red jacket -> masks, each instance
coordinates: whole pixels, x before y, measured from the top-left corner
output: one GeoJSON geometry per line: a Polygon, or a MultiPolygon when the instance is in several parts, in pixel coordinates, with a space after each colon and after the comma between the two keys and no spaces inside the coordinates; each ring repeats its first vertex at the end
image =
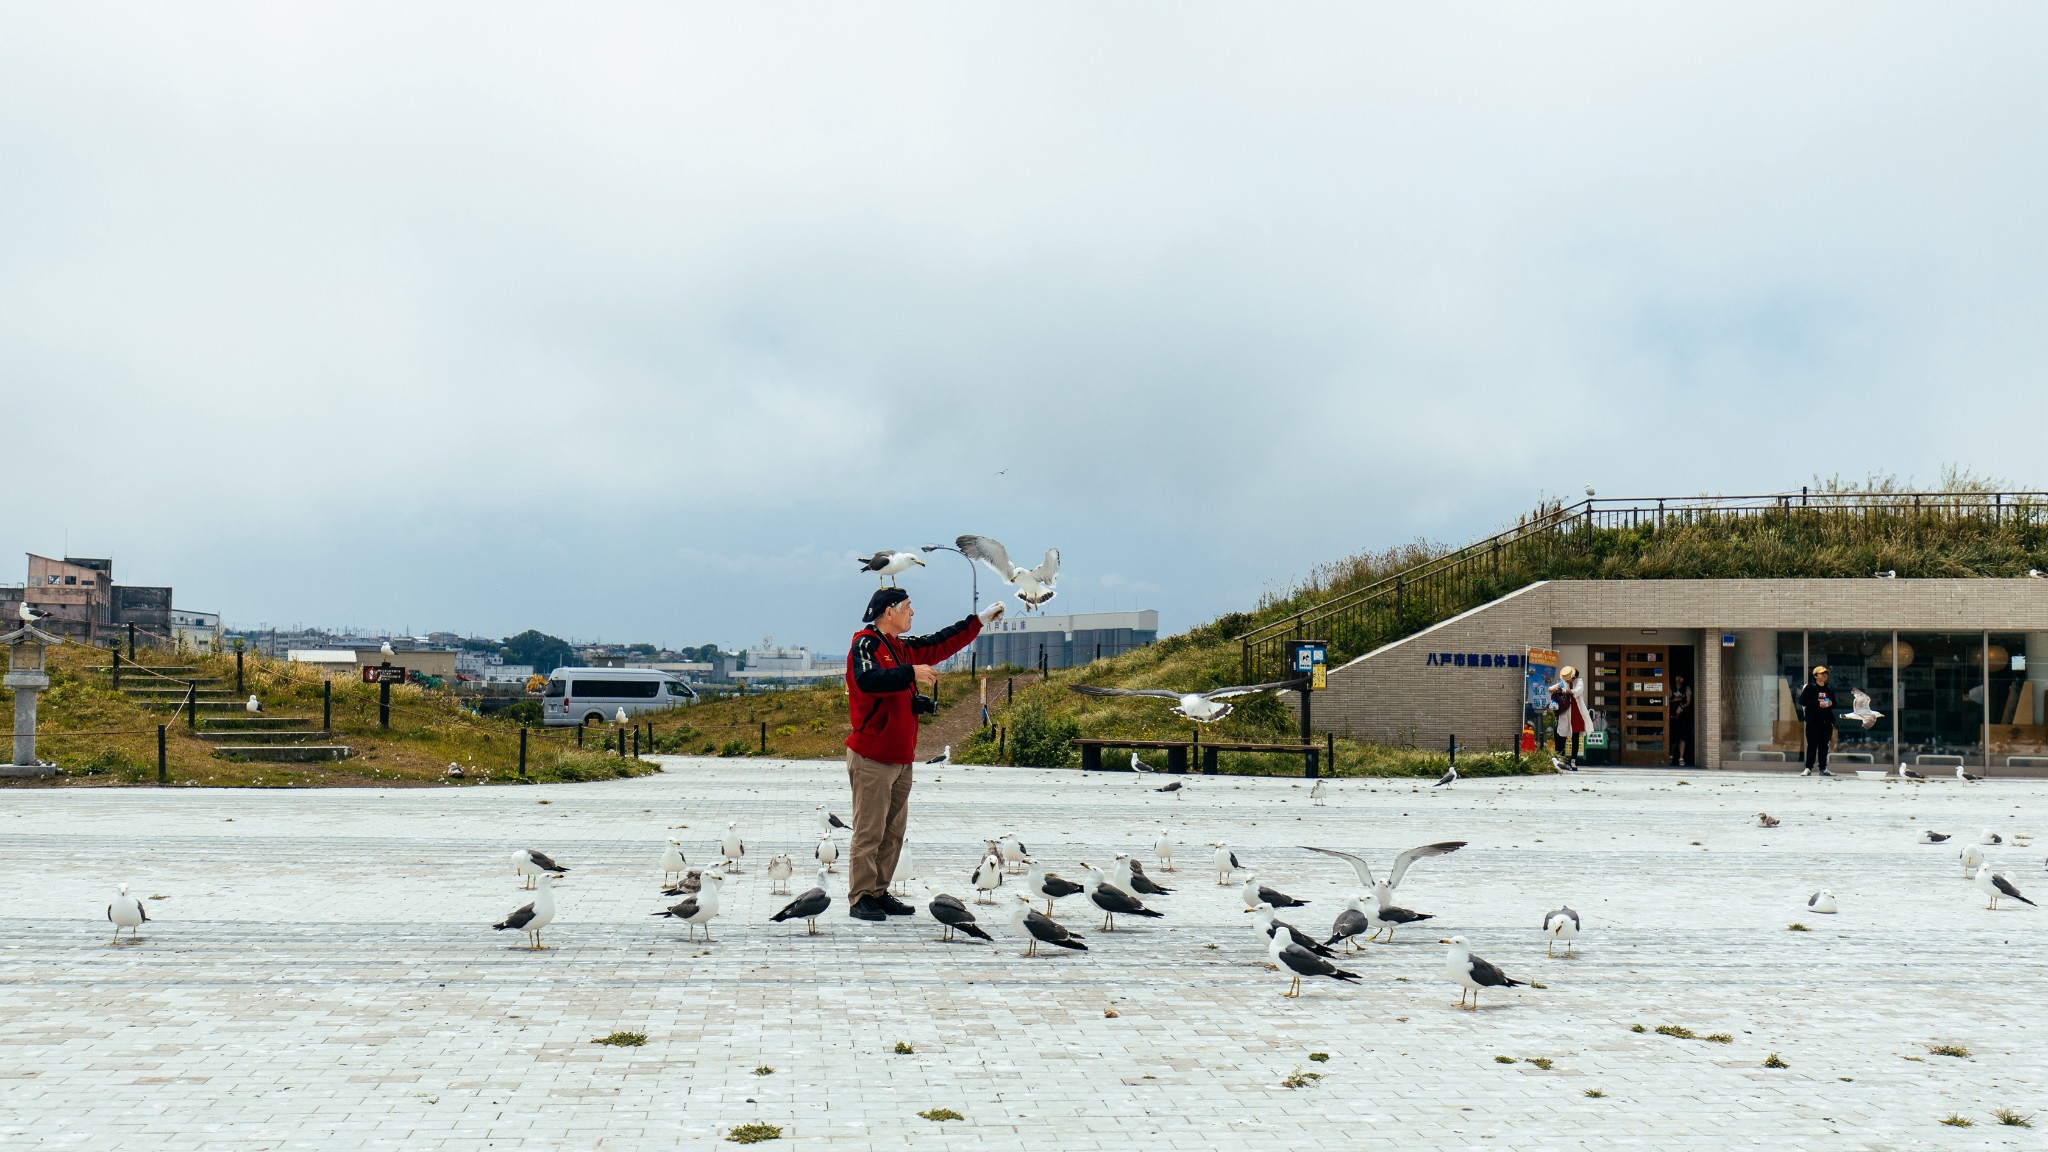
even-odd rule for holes
{"type": "Polygon", "coordinates": [[[912,666],[937,664],[970,645],[981,631],[981,619],[972,615],[929,636],[888,638],[870,626],[855,634],[849,649],[846,678],[852,731],[845,743],[849,749],[869,759],[890,764],[910,764],[915,760],[918,726],[910,701],[916,686],[912,666]]]}

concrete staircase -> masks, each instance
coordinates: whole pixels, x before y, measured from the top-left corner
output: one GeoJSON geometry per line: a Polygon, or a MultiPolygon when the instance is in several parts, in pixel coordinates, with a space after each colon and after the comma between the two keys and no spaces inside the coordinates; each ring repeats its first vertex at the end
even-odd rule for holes
{"type": "MultiPolygon", "coordinates": [[[[140,706],[158,711],[175,712],[187,699],[186,681],[193,684],[199,739],[214,745],[213,755],[221,759],[285,763],[327,762],[345,760],[353,754],[348,746],[329,743],[332,733],[320,727],[317,718],[247,713],[246,696],[236,693],[218,678],[195,675],[196,669],[184,666],[141,666],[125,663],[121,669],[120,692],[140,706]]],[[[94,670],[112,683],[112,667],[101,667],[94,670]]]]}

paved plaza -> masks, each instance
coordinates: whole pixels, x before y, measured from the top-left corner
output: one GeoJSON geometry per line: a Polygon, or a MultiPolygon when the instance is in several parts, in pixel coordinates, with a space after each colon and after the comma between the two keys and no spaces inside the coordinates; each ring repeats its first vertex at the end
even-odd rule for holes
{"type": "Polygon", "coordinates": [[[2048,781],[1906,784],[1699,772],[1608,772],[1430,788],[1346,780],[1320,808],[1296,780],[1193,777],[1179,802],[1130,775],[951,766],[920,769],[910,829],[918,871],[962,898],[981,839],[1013,831],[1054,868],[1149,849],[1162,825],[1183,842],[1164,919],[1101,934],[1084,898],[1062,900],[1057,918],[1087,935],[1090,952],[1026,959],[1001,910],[979,911],[998,946],[941,944],[928,917],[873,926],[844,916],[842,867],[822,936],[771,923],[766,857],[790,850],[806,888],[820,800],[847,814],[844,768],[828,763],[679,759],[649,779],[569,786],[310,791],[15,789],[0,792],[0,848],[10,868],[0,920],[0,1147],[187,1149],[714,1148],[738,1124],[780,1125],[784,1142],[842,1147],[1163,1148],[2041,1148],[2044,1129],[1999,1125],[1993,1109],[2048,1110],[2048,910],[1986,907],[1947,846],[1916,845],[1919,829],[2006,835],[1990,858],[2031,896],[2048,904],[2042,850],[2010,842],[2037,829],[2048,781]],[[1325,931],[1353,882],[1343,865],[1293,846],[1342,846],[1382,864],[1401,848],[1449,837],[1471,847],[1415,866],[1398,895],[1437,920],[1345,961],[1365,982],[1316,981],[1295,1001],[1264,959],[1237,890],[1216,887],[1208,842],[1228,839],[1265,882],[1313,902],[1289,919],[1325,931]],[[730,819],[750,850],[705,946],[657,911],[660,847],[673,834],[703,863],[730,819]],[[525,900],[507,857],[528,844],[570,866],[543,954],[488,926],[525,900]],[[1485,995],[1478,1013],[1457,1011],[1437,938],[1455,933],[1532,988],[1485,995]],[[140,945],[108,948],[104,906],[119,881],[152,898],[140,945]],[[1585,915],[1576,960],[1545,958],[1540,917],[1565,901],[1585,915]],[[1803,900],[1821,886],[1839,895],[1840,915],[1813,916],[1803,900]],[[1661,1024],[1732,1036],[1727,1044],[1656,1034],[1661,1024]],[[646,1033],[638,1049],[592,1045],[615,1029],[646,1033]]]}

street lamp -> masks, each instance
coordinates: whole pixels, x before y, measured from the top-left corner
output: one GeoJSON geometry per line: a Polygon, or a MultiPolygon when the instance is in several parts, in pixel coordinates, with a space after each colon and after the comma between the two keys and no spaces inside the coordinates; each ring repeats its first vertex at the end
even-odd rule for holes
{"type": "Polygon", "coordinates": [[[971,611],[978,613],[979,609],[978,592],[978,566],[975,561],[959,549],[954,547],[939,545],[926,544],[921,546],[921,551],[927,554],[938,550],[948,551],[962,556],[970,565],[972,596],[973,603],[971,611]]]}

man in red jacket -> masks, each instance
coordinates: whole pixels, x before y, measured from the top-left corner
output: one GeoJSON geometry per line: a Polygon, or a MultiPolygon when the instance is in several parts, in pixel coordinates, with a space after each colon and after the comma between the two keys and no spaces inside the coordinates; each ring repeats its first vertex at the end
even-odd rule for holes
{"type": "Polygon", "coordinates": [[[913,698],[923,698],[921,689],[934,686],[938,677],[933,667],[972,643],[985,623],[1000,617],[1004,608],[1000,601],[927,637],[905,637],[914,615],[907,592],[895,587],[877,590],[862,619],[867,626],[854,635],[849,649],[846,680],[852,730],[846,742],[853,815],[848,890],[851,917],[878,922],[889,915],[911,915],[914,908],[890,896],[887,890],[904,842],[918,728],[913,698]]]}

